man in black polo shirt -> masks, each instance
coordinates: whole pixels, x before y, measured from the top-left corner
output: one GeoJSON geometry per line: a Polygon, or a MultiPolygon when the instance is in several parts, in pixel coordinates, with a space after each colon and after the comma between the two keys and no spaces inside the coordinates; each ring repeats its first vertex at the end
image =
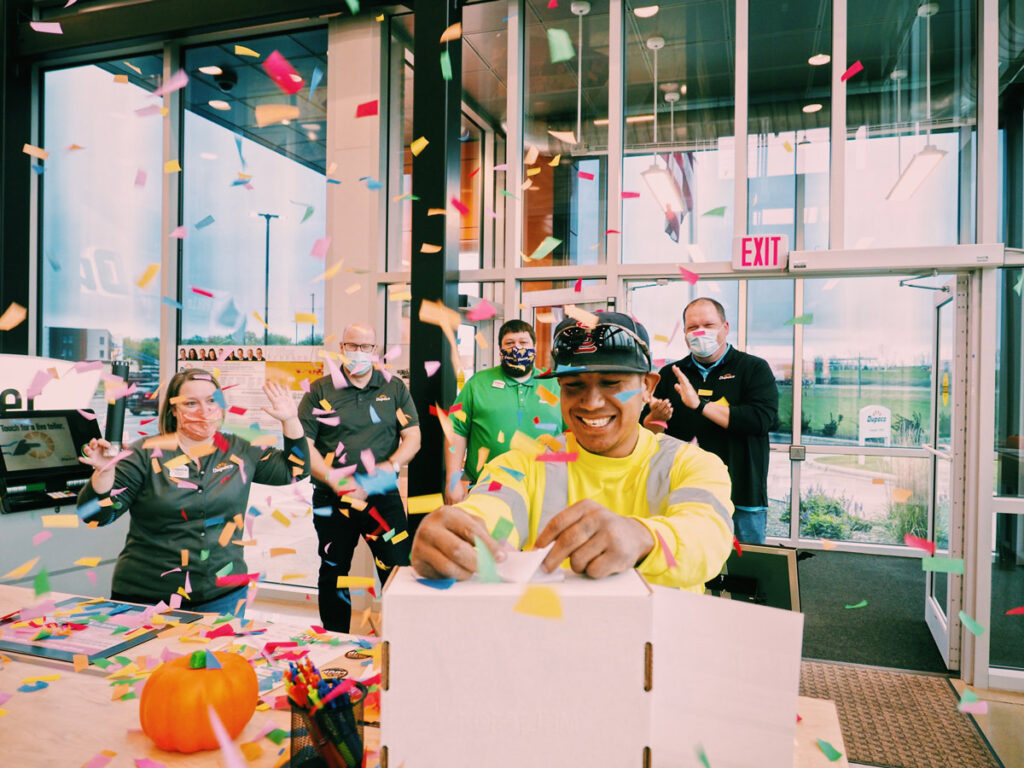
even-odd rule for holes
{"type": "Polygon", "coordinates": [[[776,426],[778,417],[778,392],[773,373],[765,360],[736,350],[726,342],[729,327],[722,304],[710,298],[698,298],[688,304],[683,313],[684,330],[691,354],[660,370],[661,379],[654,392],[654,398],[644,412],[641,422],[649,429],[688,441],[696,437],[699,446],[719,456],[727,466],[732,480],[732,499],[735,509],[733,517],[736,537],[741,542],[764,543],[766,536],[767,506],[767,475],[769,463],[769,431],[776,426]]]}
{"type": "Polygon", "coordinates": [[[403,381],[374,367],[376,342],[374,329],[361,323],[348,326],[342,336],[343,368],[337,382],[329,375],[316,380],[300,403],[299,417],[312,450],[311,467],[314,483],[314,524],[318,535],[321,563],[318,580],[320,617],[324,629],[349,633],[351,610],[348,588],[338,588],[338,577],[348,575],[359,536],[366,540],[374,556],[382,584],[393,566],[409,564],[411,541],[407,528],[407,516],[396,484],[401,467],[411,461],[420,447],[419,419],[409,392],[403,381]]]}

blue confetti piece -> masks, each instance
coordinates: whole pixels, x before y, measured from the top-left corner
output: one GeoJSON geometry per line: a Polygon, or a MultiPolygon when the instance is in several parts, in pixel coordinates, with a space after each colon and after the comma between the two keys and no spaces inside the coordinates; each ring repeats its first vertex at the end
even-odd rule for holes
{"type": "Polygon", "coordinates": [[[378,190],[382,188],[382,183],[371,177],[368,177],[366,181],[366,185],[369,190],[378,190]]]}
{"type": "Polygon", "coordinates": [[[327,506],[325,507],[315,507],[312,511],[313,515],[317,516],[326,517],[331,515],[333,511],[333,507],[327,506]]]}
{"type": "Polygon", "coordinates": [[[48,683],[44,681],[38,681],[33,684],[22,685],[16,689],[20,692],[35,692],[49,687],[48,683]]]}
{"type": "Polygon", "coordinates": [[[372,405],[369,405],[369,412],[370,418],[372,423],[377,424],[381,423],[381,419],[372,405]]]}
{"type": "Polygon", "coordinates": [[[31,167],[33,172],[38,176],[43,174],[45,171],[45,167],[42,165],[32,165],[31,167]]]}
{"type": "Polygon", "coordinates": [[[253,517],[257,517],[261,515],[260,510],[254,506],[250,506],[249,511],[248,509],[248,514],[253,517]]]}
{"type": "Polygon", "coordinates": [[[332,184],[336,184],[340,185],[341,181],[339,180],[328,178],[326,183],[332,184]]]}
{"type": "Polygon", "coordinates": [[[163,304],[179,310],[183,309],[183,305],[177,301],[168,297],[164,296],[161,300],[162,305],[163,304]]]}
{"type": "Polygon", "coordinates": [[[525,476],[525,473],[503,466],[499,468],[507,473],[518,481],[522,481],[525,476]]]}
{"type": "Polygon", "coordinates": [[[239,158],[243,169],[246,169],[247,164],[242,152],[242,138],[236,135],[235,140],[236,146],[239,158]]]}
{"type": "Polygon", "coordinates": [[[546,423],[542,422],[535,425],[537,430],[545,431],[554,433],[558,431],[558,425],[554,423],[546,423]]]}
{"type": "Polygon", "coordinates": [[[614,395],[621,403],[625,403],[641,392],[641,389],[636,389],[630,391],[618,393],[614,395]]]}
{"type": "Polygon", "coordinates": [[[417,578],[418,582],[433,589],[444,590],[449,589],[457,581],[453,578],[437,579],[417,578]]]}
{"type": "Polygon", "coordinates": [[[99,501],[99,498],[93,498],[78,507],[78,512],[79,516],[83,521],[88,522],[88,518],[97,513],[101,509],[99,501]]]}
{"type": "Polygon", "coordinates": [[[225,409],[227,408],[227,404],[222,390],[216,388],[213,394],[213,398],[220,408],[225,409]]]}
{"type": "Polygon", "coordinates": [[[453,491],[456,486],[461,479],[463,475],[463,471],[458,471],[452,473],[449,480],[449,492],[453,491]]]}
{"type": "Polygon", "coordinates": [[[207,651],[206,658],[206,663],[205,668],[209,670],[212,669],[222,669],[222,665],[217,659],[214,653],[207,651]]]}
{"type": "Polygon", "coordinates": [[[379,468],[373,475],[364,475],[357,473],[354,476],[355,482],[370,495],[382,494],[392,490],[396,490],[398,477],[396,473],[383,470],[379,468]]]}
{"type": "Polygon", "coordinates": [[[338,597],[345,601],[349,605],[351,606],[351,602],[349,598],[346,594],[346,590],[340,588],[337,592],[338,597]]]}
{"type": "Polygon", "coordinates": [[[306,455],[304,451],[298,446],[293,446],[290,452],[298,458],[305,459],[306,455]]]}
{"type": "Polygon", "coordinates": [[[320,68],[315,66],[311,77],[310,84],[309,100],[313,101],[314,94],[323,77],[323,72],[320,68]]]}
{"type": "Polygon", "coordinates": [[[239,179],[232,182],[231,186],[233,187],[242,186],[248,184],[252,179],[239,179]]]}
{"type": "Polygon", "coordinates": [[[215,220],[212,215],[208,215],[194,225],[196,229],[202,229],[212,224],[215,220]]]}
{"type": "Polygon", "coordinates": [[[569,373],[579,372],[587,370],[585,366],[568,366],[556,365],[555,372],[556,374],[569,373]]]}
{"type": "Polygon", "coordinates": [[[205,526],[207,528],[223,524],[224,520],[223,516],[218,516],[220,517],[210,518],[205,521],[205,526]]]}

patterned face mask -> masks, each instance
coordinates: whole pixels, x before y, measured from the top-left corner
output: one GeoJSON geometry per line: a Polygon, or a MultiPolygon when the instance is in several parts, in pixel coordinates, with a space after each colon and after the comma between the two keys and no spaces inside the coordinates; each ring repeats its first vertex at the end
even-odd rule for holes
{"type": "Polygon", "coordinates": [[[527,348],[513,347],[512,349],[501,349],[501,364],[507,373],[515,377],[524,376],[532,370],[534,364],[536,352],[534,348],[527,348]]]}

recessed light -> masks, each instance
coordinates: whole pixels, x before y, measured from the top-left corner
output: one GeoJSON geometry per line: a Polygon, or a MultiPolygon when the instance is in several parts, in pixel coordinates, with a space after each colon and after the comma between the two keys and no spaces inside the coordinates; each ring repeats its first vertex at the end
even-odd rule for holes
{"type": "Polygon", "coordinates": [[[208,105],[212,108],[221,111],[226,111],[231,109],[231,105],[227,102],[223,100],[218,100],[209,100],[208,105]]]}
{"type": "Polygon", "coordinates": [[[687,94],[687,85],[683,83],[680,87],[680,92],[683,96],[687,94]]]}
{"type": "Polygon", "coordinates": [[[313,131],[318,131],[321,129],[321,125],[318,123],[304,123],[300,125],[303,129],[313,131]]]}
{"type": "Polygon", "coordinates": [[[223,71],[221,67],[213,65],[207,66],[199,67],[199,72],[207,75],[214,76],[220,75],[223,71]]]}
{"type": "Polygon", "coordinates": [[[633,12],[638,18],[651,18],[659,12],[659,5],[650,5],[635,8],[633,12]]]}
{"type": "Polygon", "coordinates": [[[318,140],[318,135],[316,132],[312,131],[307,131],[307,137],[310,141],[314,141],[314,142],[318,140]]]}
{"type": "Polygon", "coordinates": [[[808,63],[812,66],[821,66],[827,64],[831,61],[830,54],[820,53],[812,56],[808,59],[808,63]]]}
{"type": "Polygon", "coordinates": [[[808,104],[802,107],[802,111],[809,114],[819,112],[822,108],[822,104],[818,103],[811,103],[813,104],[808,104]]]}

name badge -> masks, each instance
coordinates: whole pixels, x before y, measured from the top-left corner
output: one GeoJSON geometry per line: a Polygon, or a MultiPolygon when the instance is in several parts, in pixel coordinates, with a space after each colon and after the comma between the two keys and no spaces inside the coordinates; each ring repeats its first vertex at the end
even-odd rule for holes
{"type": "Polygon", "coordinates": [[[496,380],[492,382],[492,388],[505,389],[505,382],[502,380],[496,380]]]}
{"type": "Polygon", "coordinates": [[[189,476],[189,468],[186,466],[179,467],[175,467],[168,470],[171,477],[178,479],[187,479],[189,476]]]}
{"type": "Polygon", "coordinates": [[[703,389],[699,389],[697,392],[698,395],[702,397],[710,397],[714,394],[712,390],[703,389]]]}

